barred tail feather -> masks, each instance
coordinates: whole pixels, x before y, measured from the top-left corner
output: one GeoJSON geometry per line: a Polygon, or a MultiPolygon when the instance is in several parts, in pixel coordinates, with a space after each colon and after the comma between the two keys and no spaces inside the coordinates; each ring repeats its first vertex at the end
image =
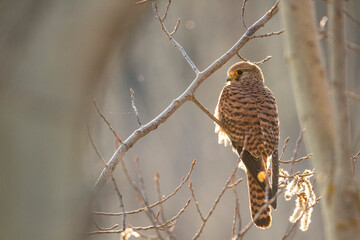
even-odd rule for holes
{"type": "Polygon", "coordinates": [[[260,228],[269,228],[271,225],[272,218],[271,217],[271,210],[269,206],[261,213],[259,217],[255,220],[255,216],[260,210],[265,203],[266,203],[265,192],[258,183],[253,177],[250,173],[247,173],[248,181],[249,194],[250,204],[252,219],[255,225],[260,228]]]}

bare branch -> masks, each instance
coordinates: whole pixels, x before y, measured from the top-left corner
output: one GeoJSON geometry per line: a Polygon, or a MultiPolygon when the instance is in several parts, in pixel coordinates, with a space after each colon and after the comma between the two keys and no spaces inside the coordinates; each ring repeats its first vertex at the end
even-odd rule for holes
{"type": "MultiPolygon", "coordinates": [[[[190,170],[186,177],[185,177],[177,188],[170,194],[166,197],[159,201],[153,204],[149,205],[149,208],[152,208],[166,201],[177,193],[186,182],[187,182],[191,175],[193,170],[196,163],[196,161],[195,159],[192,163],[191,169],[190,170]]],[[[94,211],[91,213],[98,215],[117,216],[119,216],[123,214],[124,213],[116,213],[98,212],[94,212],[94,211]]],[[[147,208],[142,208],[135,210],[126,212],[126,214],[134,214],[142,212],[147,210],[147,208]]]]}
{"type": "Polygon", "coordinates": [[[308,177],[312,176],[316,174],[316,172],[305,173],[300,174],[299,170],[298,172],[295,173],[291,175],[287,176],[280,174],[279,176],[285,179],[289,179],[297,177],[304,178],[304,177],[308,177]]]}
{"type": "Polygon", "coordinates": [[[360,154],[360,151],[358,152],[352,157],[353,161],[355,161],[359,158],[360,154]]]}
{"type": "Polygon", "coordinates": [[[260,38],[270,37],[271,36],[278,35],[282,34],[285,30],[283,28],[283,30],[275,32],[268,33],[260,35],[256,35],[249,38],[251,39],[260,38]]]}
{"type": "MultiPolygon", "coordinates": [[[[162,199],[161,189],[160,186],[160,176],[159,172],[157,172],[154,178],[154,180],[156,184],[156,188],[158,197],[158,201],[161,201],[162,199]]],[[[159,204],[159,209],[163,222],[167,221],[166,220],[164,209],[162,205],[163,204],[159,204]]]]}
{"type": "Polygon", "coordinates": [[[147,194],[146,194],[144,182],[141,168],[139,163],[139,159],[138,156],[135,160],[137,172],[138,172],[138,176],[140,183],[140,190],[137,186],[133,188],[137,191],[139,198],[139,199],[142,203],[145,206],[146,210],[145,212],[149,219],[152,223],[157,234],[159,239],[163,239],[163,238],[159,230],[156,226],[159,219],[159,213],[157,216],[149,206],[147,194]]]}
{"type": "Polygon", "coordinates": [[[351,159],[353,163],[353,176],[355,172],[355,166],[360,155],[360,151],[359,151],[352,157],[351,158],[351,159]]]}
{"type": "Polygon", "coordinates": [[[174,217],[170,219],[166,222],[160,225],[155,226],[141,227],[135,227],[132,229],[136,230],[140,230],[138,231],[144,230],[148,230],[156,228],[159,228],[168,227],[168,225],[174,222],[181,214],[185,212],[186,208],[187,208],[191,201],[191,198],[189,198],[186,203],[185,205],[174,217]]]}
{"type": "MultiPolygon", "coordinates": [[[[154,180],[156,184],[156,188],[158,197],[158,201],[161,201],[162,199],[162,197],[160,185],[160,174],[157,172],[155,177],[154,180]]],[[[162,222],[166,222],[166,218],[164,209],[162,205],[163,204],[159,204],[159,210],[162,220],[162,222]]],[[[166,227],[165,226],[165,230],[167,234],[172,238],[170,239],[177,239],[175,235],[166,227]]]]}
{"type": "Polygon", "coordinates": [[[118,138],[120,143],[122,143],[121,139],[120,138],[113,128],[112,127],[110,123],[106,118],[101,112],[99,109],[99,108],[94,97],[93,98],[93,103],[97,111],[100,116],[104,121],[107,125],[109,129],[114,135],[117,139],[118,138]]]}
{"type": "Polygon", "coordinates": [[[234,237],[239,234],[240,229],[241,231],[241,227],[242,221],[241,223],[240,206],[240,202],[239,200],[237,191],[235,186],[231,189],[233,189],[235,203],[234,212],[234,217],[232,229],[232,236],[234,237]],[[237,226],[236,228],[236,223],[238,222],[237,226]],[[238,228],[237,232],[236,229],[237,228],[238,228]]]}
{"type": "MultiPolygon", "coordinates": [[[[176,31],[180,23],[180,19],[178,19],[177,24],[176,24],[172,33],[168,33],[170,32],[166,29],[166,27],[164,23],[164,18],[160,17],[158,9],[157,3],[153,1],[152,3],[153,9],[156,19],[158,19],[159,22],[163,31],[167,36],[172,43],[177,47],[182,54],[185,59],[192,68],[194,72],[195,72],[197,76],[200,72],[197,68],[196,66],[187,54],[186,52],[180,44],[172,37],[173,35],[176,31]]],[[[171,2],[170,0],[168,5],[167,6],[167,10],[171,2]]]]}
{"type": "Polygon", "coordinates": [[[116,224],[114,226],[107,228],[100,227],[93,219],[94,226],[95,225],[98,230],[105,231],[112,230],[118,227],[120,225],[116,224]]]}
{"type": "MultiPolygon", "coordinates": [[[[229,189],[230,182],[234,179],[236,173],[238,168],[238,166],[242,158],[243,153],[246,145],[246,141],[245,139],[244,146],[241,152],[235,168],[233,170],[230,176],[227,180],[222,190],[216,199],[212,207],[209,211],[207,215],[204,219],[202,224],[198,231],[193,238],[193,240],[198,239],[202,233],[203,230],[207,222],[207,221],[214,211],[216,207],[226,190],[229,189]]],[[[240,179],[237,181],[239,182],[242,180],[240,179]]]]}
{"type": "MultiPolygon", "coordinates": [[[[170,116],[186,102],[190,100],[199,86],[210,76],[227,62],[248,42],[250,37],[258,30],[266,24],[278,11],[278,0],[273,7],[262,17],[250,27],[231,49],[229,49],[226,53],[211,64],[203,71],[198,74],[188,88],[177,98],[160,114],[148,123],[133,132],[115,152],[108,162],[108,166],[111,171],[113,171],[119,163],[122,158],[135,143],[143,137],[154,130],[167,120],[170,116]]],[[[93,187],[93,192],[96,193],[101,189],[110,176],[108,172],[104,169],[97,180],[93,187]]],[[[182,52],[185,58],[184,52],[182,52]]]]}
{"type": "Polygon", "coordinates": [[[284,141],[284,146],[283,146],[281,155],[280,156],[279,161],[280,163],[283,157],[288,144],[290,138],[288,136],[284,141]]]}
{"type": "Polygon", "coordinates": [[[171,4],[172,0],[168,0],[168,5],[167,3],[166,9],[164,15],[161,19],[161,21],[164,21],[166,19],[169,9],[169,8],[171,4]]]}
{"type": "MultiPolygon", "coordinates": [[[[345,46],[349,49],[359,52],[360,52],[360,45],[358,45],[349,41],[346,41],[345,39],[345,46]]],[[[332,35],[326,31],[324,29],[320,28],[320,35],[321,39],[333,38],[332,37],[332,35]]]]}
{"type": "Polygon", "coordinates": [[[358,25],[360,26],[360,20],[359,20],[352,15],[345,9],[343,9],[343,11],[348,18],[349,18],[358,25]]]}
{"type": "Polygon", "coordinates": [[[241,10],[242,22],[245,29],[249,29],[248,28],[245,22],[245,8],[247,1],[248,0],[243,0],[243,4],[241,10]]]}
{"type": "Polygon", "coordinates": [[[247,61],[245,62],[249,61],[243,57],[238,53],[235,54],[243,61],[247,61]]]}
{"type": "Polygon", "coordinates": [[[115,179],[112,173],[108,167],[107,166],[105,161],[98,150],[95,144],[91,135],[90,129],[88,125],[87,126],[88,134],[91,144],[97,155],[99,159],[100,159],[104,166],[110,174],[114,187],[119,199],[120,209],[122,209],[122,213],[123,217],[122,219],[123,229],[121,230],[125,230],[126,228],[126,219],[125,208],[123,203],[123,199],[118,187],[115,179]]]}
{"type": "Polygon", "coordinates": [[[228,185],[228,188],[234,188],[244,179],[240,178],[233,183],[228,185]]]}
{"type": "Polygon", "coordinates": [[[192,182],[190,181],[188,186],[191,192],[192,196],[194,200],[194,202],[196,206],[196,208],[202,221],[205,221],[205,219],[200,209],[198,201],[196,199],[194,191],[192,186],[192,182]]]}
{"type": "Polygon", "coordinates": [[[296,145],[294,149],[292,158],[291,159],[291,163],[290,174],[294,173],[293,172],[295,160],[297,156],[301,141],[302,141],[304,132],[305,132],[305,129],[302,129],[300,132],[299,136],[297,140],[296,145]]]}
{"type": "MultiPolygon", "coordinates": [[[[174,222],[181,214],[185,212],[186,208],[187,208],[191,201],[191,198],[189,198],[186,203],[185,205],[175,216],[164,223],[159,225],[152,225],[145,227],[133,227],[131,228],[135,231],[144,231],[154,229],[162,230],[164,228],[168,228],[170,224],[171,225],[175,223],[174,222]]],[[[118,234],[124,231],[120,230],[109,230],[105,231],[99,230],[101,231],[93,231],[88,233],[88,235],[101,234],[106,234],[113,233],[118,234]]]]}
{"type": "Polygon", "coordinates": [[[267,56],[266,58],[258,62],[254,62],[254,64],[259,65],[264,63],[268,61],[272,58],[271,56],[267,56]]]}
{"type": "Polygon", "coordinates": [[[303,161],[304,160],[306,160],[312,157],[312,154],[311,153],[306,156],[299,158],[295,160],[283,161],[279,161],[279,163],[286,164],[291,164],[303,161]]]}
{"type": "Polygon", "coordinates": [[[346,47],[355,51],[360,52],[360,45],[358,45],[354,43],[347,41],[345,41],[345,43],[346,47]]]}
{"type": "Polygon", "coordinates": [[[130,87],[131,101],[133,110],[137,118],[137,119],[139,126],[143,126],[142,125],[140,121],[139,113],[136,107],[135,102],[135,93],[133,89],[131,88],[130,87]]]}
{"type": "Polygon", "coordinates": [[[196,96],[192,96],[191,101],[197,106],[210,118],[217,124],[222,128],[223,128],[222,123],[213,115],[194,97],[196,96]]]}
{"type": "MultiPolygon", "coordinates": [[[[258,65],[262,64],[266,62],[272,58],[271,56],[267,56],[266,58],[261,60],[262,61],[254,62],[253,63],[257,65],[258,65]]],[[[237,56],[243,61],[249,62],[248,61],[250,60],[248,60],[243,57],[238,53],[236,53],[237,56]]]]}
{"type": "Polygon", "coordinates": [[[179,17],[175,26],[174,25],[174,30],[170,33],[169,34],[171,38],[176,32],[179,26],[181,21],[179,17]]]}

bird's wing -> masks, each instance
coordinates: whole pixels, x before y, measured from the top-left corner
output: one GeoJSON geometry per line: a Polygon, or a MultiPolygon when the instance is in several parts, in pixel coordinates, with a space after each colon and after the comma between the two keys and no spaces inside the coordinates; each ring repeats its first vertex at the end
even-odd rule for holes
{"type": "MultiPolygon", "coordinates": [[[[263,171],[266,171],[264,164],[261,158],[257,158],[250,154],[248,150],[244,150],[243,154],[242,155],[242,160],[243,162],[246,167],[248,174],[251,174],[264,191],[266,190],[265,187],[266,189],[265,181],[263,181],[261,182],[258,177],[258,174],[263,171]]],[[[242,146],[240,146],[236,148],[236,149],[239,155],[241,155],[242,150],[242,146]]]]}
{"type": "MultiPolygon", "coordinates": [[[[276,103],[275,98],[271,90],[265,87],[265,92],[261,96],[262,98],[257,106],[258,116],[263,137],[264,152],[267,157],[271,156],[272,162],[272,196],[275,195],[278,189],[279,167],[278,158],[278,154],[279,130],[279,125],[278,112],[276,103]]],[[[273,207],[276,208],[276,199],[272,204],[273,207]]]]}
{"type": "Polygon", "coordinates": [[[267,156],[271,156],[274,150],[278,148],[279,134],[279,123],[278,112],[276,103],[275,98],[271,91],[266,86],[265,89],[264,94],[262,94],[257,105],[257,117],[258,117],[263,138],[264,150],[267,156]]]}

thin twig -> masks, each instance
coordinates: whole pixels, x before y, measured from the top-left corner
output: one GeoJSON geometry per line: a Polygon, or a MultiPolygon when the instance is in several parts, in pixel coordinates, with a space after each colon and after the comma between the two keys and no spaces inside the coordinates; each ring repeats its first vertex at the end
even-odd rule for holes
{"type": "Polygon", "coordinates": [[[312,154],[311,153],[309,154],[308,155],[297,159],[293,161],[292,160],[286,161],[279,161],[279,163],[286,164],[290,164],[300,162],[304,160],[306,160],[312,157],[312,154]]]}
{"type": "Polygon", "coordinates": [[[137,156],[135,159],[135,163],[138,174],[138,178],[140,182],[140,188],[142,191],[141,190],[142,195],[144,195],[147,200],[146,190],[145,192],[145,186],[143,178],[142,170],[140,165],[139,163],[139,159],[137,156]]]}
{"type": "Polygon", "coordinates": [[[284,141],[284,146],[283,146],[281,155],[280,156],[279,161],[280,163],[283,157],[289,141],[290,139],[288,136],[284,141]]]}
{"type": "Polygon", "coordinates": [[[268,61],[272,58],[271,56],[267,56],[267,57],[260,61],[256,62],[254,62],[254,64],[259,65],[260,65],[268,61]]]}
{"type": "Polygon", "coordinates": [[[278,175],[281,177],[285,179],[290,179],[298,176],[298,177],[302,178],[312,176],[316,174],[316,172],[313,172],[304,174],[300,174],[300,172],[297,172],[291,175],[287,176],[280,174],[278,175]]]}
{"type": "Polygon", "coordinates": [[[355,168],[357,160],[358,159],[360,155],[360,151],[359,151],[352,157],[351,158],[351,159],[353,163],[353,175],[355,172],[355,168]]]}
{"type": "Polygon", "coordinates": [[[142,125],[140,121],[139,113],[136,107],[135,102],[135,93],[133,89],[131,88],[130,87],[131,101],[133,110],[137,118],[137,119],[139,126],[143,126],[142,125]]]}
{"type": "Polygon", "coordinates": [[[352,15],[345,9],[343,9],[343,11],[348,18],[349,18],[358,25],[360,26],[360,20],[359,20],[352,15]]]}
{"type": "MultiPolygon", "coordinates": [[[[360,45],[358,45],[349,41],[345,41],[345,46],[349,49],[359,52],[360,52],[360,45]]],[[[324,39],[331,38],[332,36],[331,34],[324,30],[320,28],[320,29],[319,33],[321,38],[319,39],[324,39]]]]}
{"type": "Polygon", "coordinates": [[[248,60],[243,57],[238,53],[236,53],[237,56],[243,61],[249,62],[248,61],[248,60]]]}
{"type": "Polygon", "coordinates": [[[238,166],[242,158],[243,154],[246,145],[246,141],[245,139],[244,146],[241,152],[235,168],[233,170],[231,174],[227,180],[222,190],[216,199],[212,207],[209,211],[207,215],[204,219],[202,224],[198,231],[193,238],[193,240],[198,239],[202,233],[203,230],[207,222],[207,221],[214,211],[217,205],[227,189],[229,189],[230,182],[234,179],[236,173],[238,168],[238,166]]]}
{"type": "Polygon", "coordinates": [[[104,166],[110,174],[114,187],[119,199],[119,204],[120,208],[122,211],[122,230],[125,230],[126,228],[126,218],[125,209],[123,201],[123,198],[120,192],[115,179],[112,173],[106,164],[106,163],[102,156],[98,150],[97,146],[96,146],[91,134],[90,130],[89,125],[87,125],[88,135],[89,138],[92,146],[96,153],[99,159],[100,159],[104,166]]]}
{"type": "Polygon", "coordinates": [[[171,4],[172,0],[168,0],[168,5],[167,3],[166,9],[164,15],[161,19],[161,21],[164,21],[166,19],[169,9],[169,8],[171,4]]]}
{"type": "MultiPolygon", "coordinates": [[[[262,60],[257,62],[253,62],[254,64],[259,65],[260,65],[268,61],[273,57],[269,56],[265,57],[267,58],[262,59],[262,60]]],[[[249,60],[248,60],[243,57],[238,53],[235,54],[243,61],[249,62],[249,60]]]]}
{"type": "MultiPolygon", "coordinates": [[[[196,163],[196,160],[193,160],[191,168],[187,175],[182,181],[178,187],[170,194],[166,197],[161,200],[149,205],[149,208],[152,208],[166,201],[177,193],[186,182],[187,182],[191,175],[193,170],[196,163]]],[[[97,212],[93,211],[92,213],[98,215],[115,216],[119,216],[123,214],[124,213],[115,213],[101,212],[97,212]]],[[[139,209],[131,211],[126,212],[127,215],[139,213],[147,210],[147,208],[139,208],[139,209]]]]}
{"type": "Polygon", "coordinates": [[[114,135],[116,137],[119,139],[120,143],[122,143],[122,142],[119,136],[118,135],[112,127],[110,123],[106,118],[101,112],[99,109],[99,108],[96,102],[96,100],[93,96],[93,103],[98,113],[103,120],[107,125],[109,129],[114,135]]]}
{"type": "Polygon", "coordinates": [[[178,17],[176,25],[175,24],[173,31],[170,33],[169,34],[171,38],[176,32],[177,31],[181,21],[180,17],[179,19],[178,17]]]}
{"type": "MultiPolygon", "coordinates": [[[[154,1],[152,2],[153,10],[155,17],[159,22],[163,31],[167,36],[169,39],[180,51],[185,59],[192,68],[196,75],[198,75],[200,72],[194,63],[187,54],[186,52],[180,44],[172,37],[174,33],[175,33],[177,29],[179,24],[180,24],[180,20],[178,19],[177,23],[174,28],[174,31],[171,33],[170,34],[166,27],[163,19],[160,15],[158,9],[157,3],[154,1]]],[[[170,0],[168,6],[169,6],[171,2],[170,0]]]]}
{"type": "Polygon", "coordinates": [[[233,188],[237,186],[237,185],[244,179],[240,178],[233,183],[228,185],[228,188],[233,188]]]}
{"type": "MultiPolygon", "coordinates": [[[[154,179],[156,184],[156,188],[158,197],[158,201],[161,201],[162,199],[162,197],[160,185],[160,174],[157,172],[154,179]]],[[[159,204],[159,211],[161,216],[162,222],[167,222],[164,209],[162,204],[159,204]]],[[[167,234],[172,238],[170,239],[177,239],[175,235],[166,227],[165,226],[165,230],[167,234]]]]}
{"type": "MultiPolygon", "coordinates": [[[[152,225],[145,227],[133,227],[131,228],[135,231],[144,231],[154,229],[161,229],[165,227],[169,227],[169,224],[173,225],[175,220],[184,212],[190,203],[191,202],[191,198],[189,198],[186,203],[185,205],[175,216],[164,223],[159,225],[152,225]]],[[[88,235],[101,234],[106,234],[113,233],[118,234],[124,231],[120,230],[110,230],[108,231],[93,231],[88,233],[88,235]]]]}
{"type": "Polygon", "coordinates": [[[346,47],[355,51],[360,52],[360,45],[358,45],[354,43],[349,41],[345,41],[345,43],[346,47]]]}
{"type": "Polygon", "coordinates": [[[293,155],[291,159],[290,176],[293,172],[295,160],[297,156],[299,149],[301,141],[302,141],[303,135],[305,131],[305,129],[302,129],[300,132],[299,136],[297,140],[296,145],[293,152],[293,155]]]}
{"type": "Polygon", "coordinates": [[[282,34],[285,30],[284,29],[276,32],[274,32],[264,34],[251,36],[250,39],[261,38],[269,37],[271,36],[278,35],[282,34]]]}
{"type": "Polygon", "coordinates": [[[248,28],[245,22],[245,8],[247,1],[248,0],[243,0],[243,4],[241,10],[242,22],[245,29],[249,29],[248,28]]]}
{"type": "Polygon", "coordinates": [[[360,154],[360,151],[358,151],[352,158],[353,161],[355,161],[359,158],[360,154]]]}
{"type": "Polygon", "coordinates": [[[94,226],[95,225],[98,230],[105,231],[112,230],[118,227],[120,225],[116,224],[113,226],[108,228],[104,228],[99,226],[98,225],[93,219],[94,226]]]}
{"type": "Polygon", "coordinates": [[[213,115],[194,97],[196,96],[192,96],[191,101],[197,106],[210,118],[218,125],[222,128],[223,128],[222,123],[213,115]]]}
{"type": "MultiPolygon", "coordinates": [[[[154,178],[154,180],[156,184],[156,189],[158,197],[158,201],[161,201],[162,199],[162,197],[160,185],[160,176],[159,172],[157,172],[154,178]]],[[[163,222],[166,222],[166,219],[164,209],[162,205],[163,204],[159,204],[159,209],[161,216],[163,222]]]]}
{"type": "Polygon", "coordinates": [[[140,227],[135,227],[132,229],[140,231],[143,230],[148,230],[156,228],[160,228],[167,227],[170,223],[174,223],[174,222],[181,214],[185,212],[186,208],[187,208],[191,201],[191,198],[189,198],[183,208],[173,217],[164,223],[156,226],[140,227]]]}
{"type": "MultiPolygon", "coordinates": [[[[250,37],[252,36],[272,18],[278,11],[279,2],[277,1],[274,6],[249,28],[239,40],[223,55],[212,63],[203,71],[198,73],[193,81],[187,89],[177,98],[160,114],[148,123],[133,132],[115,152],[110,159],[107,164],[112,172],[120,162],[122,158],[133,146],[136,142],[157,128],[162,124],[177,110],[186,102],[190,100],[199,86],[210,76],[227,62],[248,42],[250,37]]],[[[104,169],[93,186],[93,191],[94,195],[102,188],[107,180],[110,176],[106,169],[104,169]]],[[[186,60],[188,58],[187,54],[179,48],[186,60]]],[[[198,71],[197,68],[193,69],[198,71]]]]}
{"type": "Polygon", "coordinates": [[[163,238],[159,230],[156,226],[159,219],[159,216],[155,214],[151,208],[149,207],[148,198],[145,190],[145,186],[143,178],[142,170],[139,163],[139,159],[140,158],[136,157],[135,161],[138,174],[138,178],[140,182],[140,189],[136,187],[135,189],[140,197],[140,199],[147,210],[145,212],[149,219],[152,223],[157,234],[159,238],[159,239],[163,239],[163,238]]]}
{"type": "Polygon", "coordinates": [[[200,209],[199,204],[195,196],[195,195],[192,185],[192,181],[190,181],[188,186],[191,192],[192,196],[192,197],[194,200],[194,202],[196,206],[196,208],[202,221],[205,221],[205,219],[200,209]]]}
{"type": "Polygon", "coordinates": [[[235,186],[231,189],[233,189],[235,205],[234,210],[233,224],[232,231],[232,235],[233,237],[237,235],[241,229],[242,222],[241,221],[240,206],[240,202],[238,197],[238,193],[236,189],[236,186],[235,186]],[[238,224],[235,223],[239,222],[238,223],[238,224]],[[237,230],[235,229],[237,228],[237,230]],[[236,226],[237,224],[237,227],[236,226]]]}

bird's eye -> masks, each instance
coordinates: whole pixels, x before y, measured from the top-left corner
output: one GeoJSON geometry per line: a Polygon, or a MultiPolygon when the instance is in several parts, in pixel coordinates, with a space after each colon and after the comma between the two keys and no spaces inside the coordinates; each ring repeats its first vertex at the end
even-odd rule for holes
{"type": "Polygon", "coordinates": [[[242,70],[238,70],[236,71],[237,75],[241,75],[243,73],[242,70]]]}

